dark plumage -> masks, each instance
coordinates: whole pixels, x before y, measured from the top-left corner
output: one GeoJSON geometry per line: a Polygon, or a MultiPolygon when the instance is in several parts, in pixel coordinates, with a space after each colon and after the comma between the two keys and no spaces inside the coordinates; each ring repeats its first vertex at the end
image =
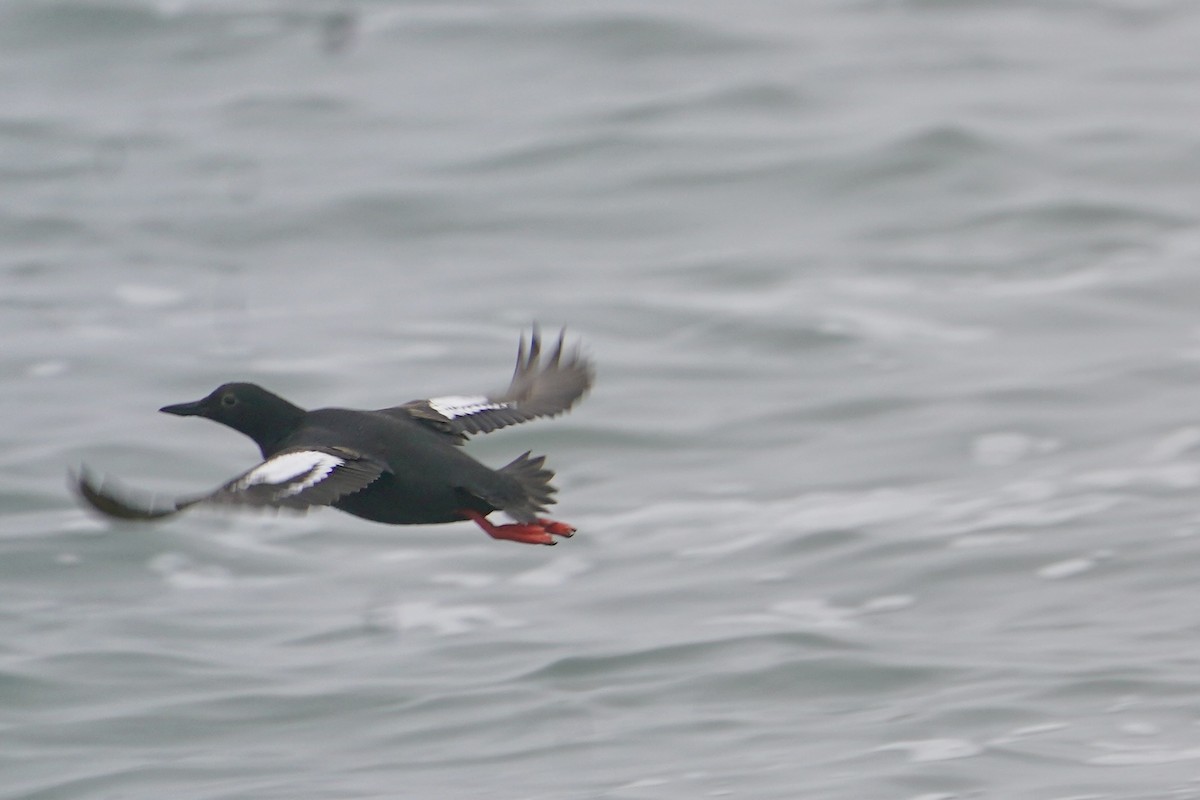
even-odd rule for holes
{"type": "Polygon", "coordinates": [[[553,417],[570,409],[592,385],[593,364],[577,350],[565,353],[563,334],[543,361],[537,328],[528,341],[522,336],[514,376],[508,389],[499,394],[437,397],[373,411],[329,408],[307,411],[252,383],[226,383],[199,401],[166,406],[160,410],[174,415],[206,417],[247,435],[259,445],[264,461],[208,494],[175,500],[165,507],[131,501],[112,491],[84,470],[73,479],[78,493],[92,508],[108,516],[128,520],[157,520],[201,504],[302,510],[328,505],[366,519],[389,524],[441,523],[472,519],[493,537],[529,543],[554,544],[553,535],[570,536],[574,528],[540,516],[554,501],[553,472],[543,467],[544,457],[525,454],[495,470],[468,456],[460,447],[469,434],[488,432],[539,417],[553,417]],[[486,516],[499,509],[518,522],[496,526],[486,516]]]}

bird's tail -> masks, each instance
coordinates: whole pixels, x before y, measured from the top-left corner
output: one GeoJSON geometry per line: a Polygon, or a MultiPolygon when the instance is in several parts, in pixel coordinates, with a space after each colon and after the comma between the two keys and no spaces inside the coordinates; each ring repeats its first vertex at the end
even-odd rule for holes
{"type": "Polygon", "coordinates": [[[500,468],[499,472],[513,478],[522,488],[523,499],[502,509],[519,522],[531,522],[542,513],[546,511],[546,507],[556,502],[554,495],[557,489],[549,483],[555,475],[553,471],[544,467],[545,456],[532,457],[529,450],[508,464],[500,468]]]}

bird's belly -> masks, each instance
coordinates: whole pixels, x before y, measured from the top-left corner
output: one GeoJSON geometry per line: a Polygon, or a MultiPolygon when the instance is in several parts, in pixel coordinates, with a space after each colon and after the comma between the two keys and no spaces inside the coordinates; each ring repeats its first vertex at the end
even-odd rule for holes
{"type": "Polygon", "coordinates": [[[485,513],[492,509],[477,498],[450,486],[432,486],[400,481],[391,475],[386,475],[364,489],[341,498],[333,504],[335,508],[368,520],[390,524],[431,524],[464,520],[461,510],[468,508],[485,513]]]}

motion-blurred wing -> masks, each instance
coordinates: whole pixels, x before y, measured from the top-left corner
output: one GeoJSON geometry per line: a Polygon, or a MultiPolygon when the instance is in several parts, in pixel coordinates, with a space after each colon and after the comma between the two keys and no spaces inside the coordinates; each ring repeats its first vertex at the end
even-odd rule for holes
{"type": "Polygon", "coordinates": [[[161,503],[152,497],[149,502],[135,500],[106,486],[104,481],[96,481],[85,469],[74,479],[79,496],[95,510],[109,517],[128,520],[151,520],[164,518],[200,504],[265,508],[283,508],[302,511],[314,506],[330,505],[342,497],[362,489],[377,479],[385,470],[383,465],[346,448],[330,447],[295,447],[276,454],[208,494],[161,503]]]}
{"type": "Polygon", "coordinates": [[[527,346],[524,334],[520,341],[515,371],[509,387],[502,394],[445,396],[413,401],[397,407],[383,409],[382,413],[406,415],[452,437],[460,444],[470,434],[485,433],[540,417],[553,417],[570,409],[590,389],[594,375],[594,366],[577,348],[565,352],[565,330],[561,332],[554,347],[543,362],[540,333],[535,325],[527,346]]]}

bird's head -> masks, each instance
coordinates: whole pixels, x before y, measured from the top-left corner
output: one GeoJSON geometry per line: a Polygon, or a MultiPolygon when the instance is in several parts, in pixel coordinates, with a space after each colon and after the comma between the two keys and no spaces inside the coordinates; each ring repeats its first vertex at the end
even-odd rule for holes
{"type": "Polygon", "coordinates": [[[201,416],[218,422],[251,437],[264,449],[276,442],[293,429],[303,417],[305,412],[288,401],[252,383],[233,382],[224,384],[198,401],[163,406],[159,411],[179,416],[201,416]]]}

